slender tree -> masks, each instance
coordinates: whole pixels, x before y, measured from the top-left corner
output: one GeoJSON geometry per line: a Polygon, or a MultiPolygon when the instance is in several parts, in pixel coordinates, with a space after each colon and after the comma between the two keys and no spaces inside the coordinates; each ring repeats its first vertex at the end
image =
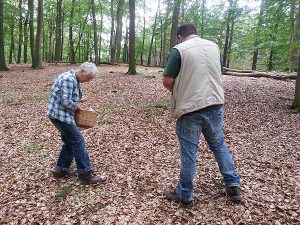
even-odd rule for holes
{"type": "Polygon", "coordinates": [[[43,0],[38,0],[38,5],[37,22],[37,31],[35,43],[35,64],[31,65],[36,69],[41,69],[42,67],[41,49],[42,37],[43,16],[43,0]]]}
{"type": "Polygon", "coordinates": [[[95,60],[95,64],[98,65],[99,65],[98,47],[98,39],[97,30],[96,13],[96,8],[95,1],[93,0],[91,0],[92,9],[93,21],[93,26],[94,42],[94,48],[95,60]]]}
{"type": "Polygon", "coordinates": [[[120,62],[121,43],[122,39],[122,34],[123,24],[122,20],[123,20],[124,9],[125,1],[123,0],[119,0],[118,4],[117,13],[117,21],[116,34],[115,39],[116,53],[115,58],[116,62],[120,62]]]}
{"type": "Polygon", "coordinates": [[[142,43],[142,47],[140,57],[140,64],[143,65],[143,58],[145,43],[146,26],[146,0],[143,0],[143,13],[144,11],[143,18],[143,30],[142,43]]]}
{"type": "Polygon", "coordinates": [[[261,0],[260,8],[260,12],[258,18],[258,22],[255,33],[254,48],[252,63],[252,70],[256,70],[258,59],[258,53],[259,55],[258,46],[259,42],[260,34],[262,28],[263,20],[263,15],[265,8],[265,0],[261,0]]]}
{"type": "Polygon", "coordinates": [[[110,43],[110,61],[113,66],[115,63],[115,30],[114,28],[115,24],[114,7],[114,0],[111,0],[110,8],[111,20],[111,26],[110,43]]]}
{"type": "Polygon", "coordinates": [[[76,63],[75,54],[74,44],[73,35],[73,30],[74,16],[74,12],[75,4],[76,0],[72,0],[71,5],[71,9],[69,21],[69,40],[70,50],[69,48],[70,61],[73,65],[74,64],[76,63]]]}
{"type": "Polygon", "coordinates": [[[181,3],[181,0],[174,0],[173,12],[172,21],[171,35],[170,40],[170,48],[172,48],[176,43],[176,38],[177,40],[176,33],[178,25],[179,16],[181,3]]]}
{"type": "Polygon", "coordinates": [[[291,5],[292,3],[291,9],[292,7],[291,13],[294,14],[296,15],[294,20],[294,15],[291,15],[292,19],[292,26],[291,45],[289,59],[289,65],[290,71],[297,71],[297,62],[299,47],[300,46],[296,44],[300,41],[300,0],[298,0],[297,8],[298,7],[297,13],[292,13],[296,9],[294,0],[291,0],[291,5]]]}
{"type": "Polygon", "coordinates": [[[292,104],[292,108],[298,108],[300,112],[300,56],[299,54],[298,63],[298,68],[297,75],[296,84],[295,91],[294,100],[292,104]]]}
{"type": "Polygon", "coordinates": [[[127,74],[134,75],[137,73],[136,70],[135,51],[135,0],[129,0],[129,12],[130,16],[129,33],[129,68],[127,74]]]}
{"type": "Polygon", "coordinates": [[[23,21],[22,4],[22,0],[19,0],[19,6],[18,4],[19,14],[19,33],[18,50],[17,59],[16,63],[18,64],[21,63],[21,56],[23,41],[23,21]]]}
{"type": "Polygon", "coordinates": [[[62,59],[61,50],[62,52],[62,0],[57,0],[57,8],[56,23],[56,27],[55,44],[55,49],[54,60],[57,61],[61,61],[62,59]]]}
{"type": "Polygon", "coordinates": [[[24,23],[24,32],[23,30],[24,34],[24,49],[23,53],[24,51],[23,57],[24,55],[24,60],[23,58],[24,63],[27,63],[28,61],[28,37],[29,39],[28,32],[28,26],[29,14],[27,11],[24,23]]]}
{"type": "Polygon", "coordinates": [[[34,7],[33,0],[28,0],[28,4],[29,18],[29,23],[30,39],[30,47],[31,53],[32,65],[36,65],[35,59],[34,42],[34,23],[33,19],[34,11],[34,7]]]}
{"type": "Polygon", "coordinates": [[[153,27],[151,40],[150,45],[148,59],[147,66],[150,66],[151,64],[152,52],[153,44],[155,36],[157,23],[158,15],[160,8],[160,0],[158,0],[158,7],[156,12],[155,19],[153,27]]]}
{"type": "Polygon", "coordinates": [[[0,70],[3,71],[8,70],[5,60],[4,43],[3,20],[3,9],[4,7],[3,0],[0,0],[0,70]]]}

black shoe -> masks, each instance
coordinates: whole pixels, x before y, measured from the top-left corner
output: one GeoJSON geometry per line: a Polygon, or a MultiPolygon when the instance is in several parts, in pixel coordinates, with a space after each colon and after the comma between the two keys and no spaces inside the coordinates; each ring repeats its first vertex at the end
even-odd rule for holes
{"type": "Polygon", "coordinates": [[[193,200],[186,202],[188,201],[184,201],[180,199],[177,195],[176,191],[174,190],[166,189],[163,193],[163,194],[166,198],[167,200],[176,202],[180,202],[185,206],[192,206],[193,204],[193,200]]]}
{"type": "Polygon", "coordinates": [[[239,186],[230,186],[225,188],[226,194],[231,201],[238,203],[241,201],[241,197],[240,188],[239,186]]]}
{"type": "Polygon", "coordinates": [[[68,172],[64,171],[60,171],[52,170],[51,172],[53,176],[53,177],[57,179],[58,178],[67,178],[71,177],[76,176],[77,172],[76,174],[76,171],[72,171],[68,172]]]}

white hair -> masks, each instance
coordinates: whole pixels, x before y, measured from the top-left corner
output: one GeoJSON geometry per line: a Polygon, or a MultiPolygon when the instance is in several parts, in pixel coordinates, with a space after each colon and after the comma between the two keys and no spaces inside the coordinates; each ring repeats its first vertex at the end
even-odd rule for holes
{"type": "Polygon", "coordinates": [[[99,71],[98,70],[98,69],[94,63],[86,62],[85,62],[79,66],[79,69],[86,73],[87,74],[93,77],[94,78],[96,77],[99,71]]]}

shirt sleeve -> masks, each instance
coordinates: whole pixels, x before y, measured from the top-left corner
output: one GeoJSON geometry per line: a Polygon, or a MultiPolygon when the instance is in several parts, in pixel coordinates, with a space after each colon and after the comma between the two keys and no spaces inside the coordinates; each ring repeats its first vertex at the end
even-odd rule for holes
{"type": "Polygon", "coordinates": [[[168,56],[167,61],[166,67],[165,67],[163,75],[165,76],[169,76],[175,79],[178,75],[180,71],[181,65],[181,57],[179,52],[176,48],[172,48],[168,56]]]}
{"type": "Polygon", "coordinates": [[[66,79],[68,80],[62,80],[61,87],[61,104],[67,109],[73,111],[75,111],[76,107],[76,103],[73,101],[72,100],[72,94],[74,87],[74,82],[70,79],[66,79]]]}

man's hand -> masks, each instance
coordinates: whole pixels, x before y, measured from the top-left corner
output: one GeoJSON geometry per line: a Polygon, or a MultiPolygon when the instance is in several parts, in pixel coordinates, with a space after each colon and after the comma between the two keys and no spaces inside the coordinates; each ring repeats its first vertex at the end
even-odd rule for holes
{"type": "Polygon", "coordinates": [[[164,87],[168,89],[170,91],[172,91],[175,80],[174,78],[166,75],[164,76],[163,77],[163,83],[164,87]]]}

